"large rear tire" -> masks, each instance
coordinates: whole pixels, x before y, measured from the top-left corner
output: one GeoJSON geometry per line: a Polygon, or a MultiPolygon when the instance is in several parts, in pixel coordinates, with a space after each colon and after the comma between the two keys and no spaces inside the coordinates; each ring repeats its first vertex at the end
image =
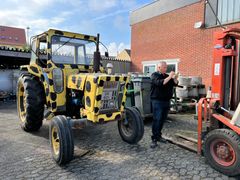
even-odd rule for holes
{"type": "Polygon", "coordinates": [[[21,120],[21,126],[23,130],[29,132],[38,131],[42,125],[42,123],[44,112],[44,90],[40,82],[37,80],[32,76],[28,74],[24,74],[20,76],[20,77],[17,84],[17,107],[19,119],[21,120]]]}
{"type": "Polygon", "coordinates": [[[142,138],[144,133],[144,124],[140,114],[139,113],[135,108],[130,107],[126,107],[125,110],[125,118],[121,120],[118,121],[118,127],[119,133],[123,141],[124,141],[130,144],[135,144],[139,142],[142,138]]]}
{"type": "Polygon", "coordinates": [[[61,165],[65,164],[69,162],[73,159],[74,151],[74,140],[73,136],[72,129],[67,118],[64,116],[61,115],[54,117],[50,125],[50,133],[49,131],[51,150],[53,158],[57,164],[61,165]]]}
{"type": "Polygon", "coordinates": [[[213,168],[222,173],[229,176],[233,176],[240,175],[240,137],[234,131],[227,129],[217,129],[208,133],[205,138],[203,147],[204,153],[204,155],[207,161],[213,168]]]}

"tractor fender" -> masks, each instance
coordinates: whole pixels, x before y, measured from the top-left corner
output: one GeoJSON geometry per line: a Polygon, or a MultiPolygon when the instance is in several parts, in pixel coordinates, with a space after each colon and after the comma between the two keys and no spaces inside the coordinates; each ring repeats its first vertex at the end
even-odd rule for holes
{"type": "Polygon", "coordinates": [[[41,76],[43,73],[40,67],[34,64],[30,64],[32,65],[25,65],[20,67],[20,70],[23,71],[27,71],[28,73],[38,77],[41,78],[41,76]]]}
{"type": "Polygon", "coordinates": [[[41,67],[40,67],[36,64],[32,64],[28,65],[25,65],[20,67],[20,69],[22,73],[26,73],[30,74],[35,77],[37,77],[40,82],[41,82],[45,92],[46,97],[45,102],[48,102],[50,98],[49,95],[48,90],[49,92],[48,81],[48,77],[44,71],[43,71],[41,67]]]}

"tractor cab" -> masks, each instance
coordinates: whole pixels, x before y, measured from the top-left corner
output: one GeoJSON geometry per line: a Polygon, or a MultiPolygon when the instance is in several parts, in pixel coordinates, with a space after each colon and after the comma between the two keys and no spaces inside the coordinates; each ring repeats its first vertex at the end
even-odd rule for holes
{"type": "Polygon", "coordinates": [[[94,63],[93,64],[94,53],[98,48],[99,44],[97,41],[97,37],[93,36],[86,35],[56,30],[51,29],[37,36],[32,37],[32,52],[31,60],[30,64],[36,64],[44,68],[50,68],[54,66],[62,68],[70,66],[74,69],[78,68],[85,72],[89,72],[92,70],[94,63]]]}

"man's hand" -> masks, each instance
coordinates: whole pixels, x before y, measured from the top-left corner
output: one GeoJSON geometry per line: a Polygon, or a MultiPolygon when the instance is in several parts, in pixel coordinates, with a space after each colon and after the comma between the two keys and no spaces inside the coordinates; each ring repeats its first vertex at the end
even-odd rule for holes
{"type": "Polygon", "coordinates": [[[173,78],[175,84],[177,85],[178,84],[178,80],[179,72],[175,74],[173,78]]]}
{"type": "Polygon", "coordinates": [[[177,80],[179,76],[179,72],[177,73],[172,77],[177,80]]]}
{"type": "Polygon", "coordinates": [[[174,70],[173,72],[172,70],[169,75],[171,78],[174,78],[175,74],[174,70]]]}
{"type": "Polygon", "coordinates": [[[164,79],[163,85],[167,84],[175,75],[175,73],[176,72],[172,71],[170,72],[168,77],[164,79]]]}

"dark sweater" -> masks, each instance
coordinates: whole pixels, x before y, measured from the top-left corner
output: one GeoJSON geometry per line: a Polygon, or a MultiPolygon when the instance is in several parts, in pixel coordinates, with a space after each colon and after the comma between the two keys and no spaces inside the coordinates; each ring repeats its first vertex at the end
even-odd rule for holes
{"type": "Polygon", "coordinates": [[[174,80],[173,79],[169,80],[169,82],[164,85],[163,86],[164,79],[168,77],[170,75],[166,74],[162,74],[158,72],[154,72],[151,76],[151,99],[153,99],[161,101],[170,101],[173,95],[173,87],[178,85],[174,82],[174,80]]]}

